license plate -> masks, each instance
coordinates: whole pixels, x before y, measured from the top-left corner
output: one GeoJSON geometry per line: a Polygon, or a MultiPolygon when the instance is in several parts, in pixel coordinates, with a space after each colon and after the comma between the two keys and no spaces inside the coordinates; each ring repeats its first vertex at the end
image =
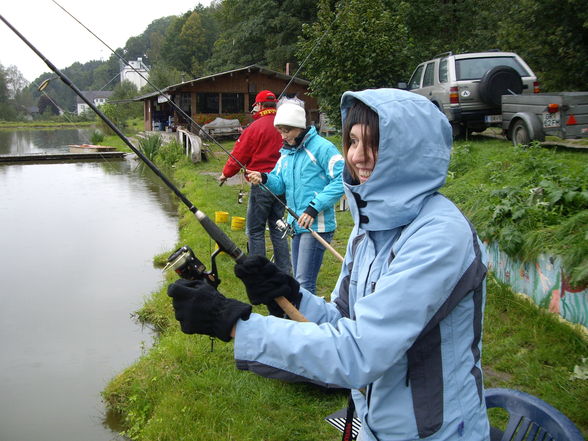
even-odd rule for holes
{"type": "Polygon", "coordinates": [[[543,127],[545,128],[549,128],[560,127],[561,123],[560,122],[560,112],[551,113],[547,112],[543,112],[543,127]]]}
{"type": "Polygon", "coordinates": [[[500,123],[502,120],[502,115],[498,114],[500,115],[487,115],[484,117],[484,121],[487,123],[500,123]]]}

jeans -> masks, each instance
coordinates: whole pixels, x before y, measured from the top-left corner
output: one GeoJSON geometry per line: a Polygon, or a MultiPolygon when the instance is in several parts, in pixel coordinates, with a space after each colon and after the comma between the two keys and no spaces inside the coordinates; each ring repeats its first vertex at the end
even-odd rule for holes
{"type": "Polygon", "coordinates": [[[288,274],[291,274],[291,266],[287,238],[282,238],[282,233],[276,226],[276,221],[282,218],[286,207],[278,201],[269,192],[258,186],[251,185],[250,190],[250,194],[247,211],[246,226],[246,230],[248,238],[249,255],[257,255],[266,256],[265,235],[266,223],[269,227],[270,238],[273,246],[274,262],[280,269],[288,274]]]}
{"type": "MultiPolygon", "coordinates": [[[[301,233],[294,236],[292,240],[292,260],[295,277],[302,287],[315,294],[317,277],[322,263],[325,248],[318,240],[313,237],[311,233],[301,233]]],[[[325,233],[318,233],[326,242],[330,243],[334,234],[332,231],[325,233]]]]}

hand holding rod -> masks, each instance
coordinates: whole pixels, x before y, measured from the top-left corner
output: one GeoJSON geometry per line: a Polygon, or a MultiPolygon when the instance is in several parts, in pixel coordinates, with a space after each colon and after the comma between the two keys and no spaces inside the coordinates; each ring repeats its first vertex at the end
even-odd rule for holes
{"type": "MultiPolygon", "coordinates": [[[[167,185],[195,216],[205,230],[214,241],[218,244],[220,249],[230,255],[237,263],[241,263],[245,257],[244,253],[238,247],[219,227],[190,201],[140,150],[136,148],[124,134],[73,84],[69,78],[65,75],[52,63],[15,28],[0,14],[0,19],[28,46],[38,55],[55,74],[83,100],[155,174],[167,185]]],[[[308,321],[286,298],[276,298],[276,301],[288,316],[292,319],[298,321],[308,321]]]]}

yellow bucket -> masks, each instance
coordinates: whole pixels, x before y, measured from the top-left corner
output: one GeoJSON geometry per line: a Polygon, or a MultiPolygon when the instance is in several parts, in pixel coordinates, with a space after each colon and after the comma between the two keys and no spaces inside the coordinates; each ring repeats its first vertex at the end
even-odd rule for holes
{"type": "Polygon", "coordinates": [[[232,216],[231,221],[231,230],[235,231],[239,230],[243,230],[245,225],[245,218],[236,216],[232,216]]]}
{"type": "Polygon", "coordinates": [[[224,211],[216,211],[215,214],[215,222],[218,223],[227,223],[228,221],[228,219],[229,213],[224,211]]]}

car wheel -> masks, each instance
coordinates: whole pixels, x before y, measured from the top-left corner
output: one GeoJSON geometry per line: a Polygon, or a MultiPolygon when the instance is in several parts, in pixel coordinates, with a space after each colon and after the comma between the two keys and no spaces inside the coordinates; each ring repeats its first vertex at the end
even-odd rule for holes
{"type": "Polygon", "coordinates": [[[452,132],[452,136],[454,140],[463,138],[464,133],[465,129],[464,128],[460,123],[454,121],[449,124],[451,124],[452,132]]]}
{"type": "Polygon", "coordinates": [[[496,66],[485,73],[481,79],[479,86],[479,95],[481,100],[488,105],[495,107],[501,107],[501,96],[509,94],[520,94],[523,89],[523,85],[521,77],[517,71],[511,67],[507,66],[496,66]]]}
{"type": "Polygon", "coordinates": [[[511,136],[512,142],[514,146],[521,145],[527,145],[531,142],[529,131],[525,122],[521,120],[517,120],[514,124],[511,131],[511,136]]]}

